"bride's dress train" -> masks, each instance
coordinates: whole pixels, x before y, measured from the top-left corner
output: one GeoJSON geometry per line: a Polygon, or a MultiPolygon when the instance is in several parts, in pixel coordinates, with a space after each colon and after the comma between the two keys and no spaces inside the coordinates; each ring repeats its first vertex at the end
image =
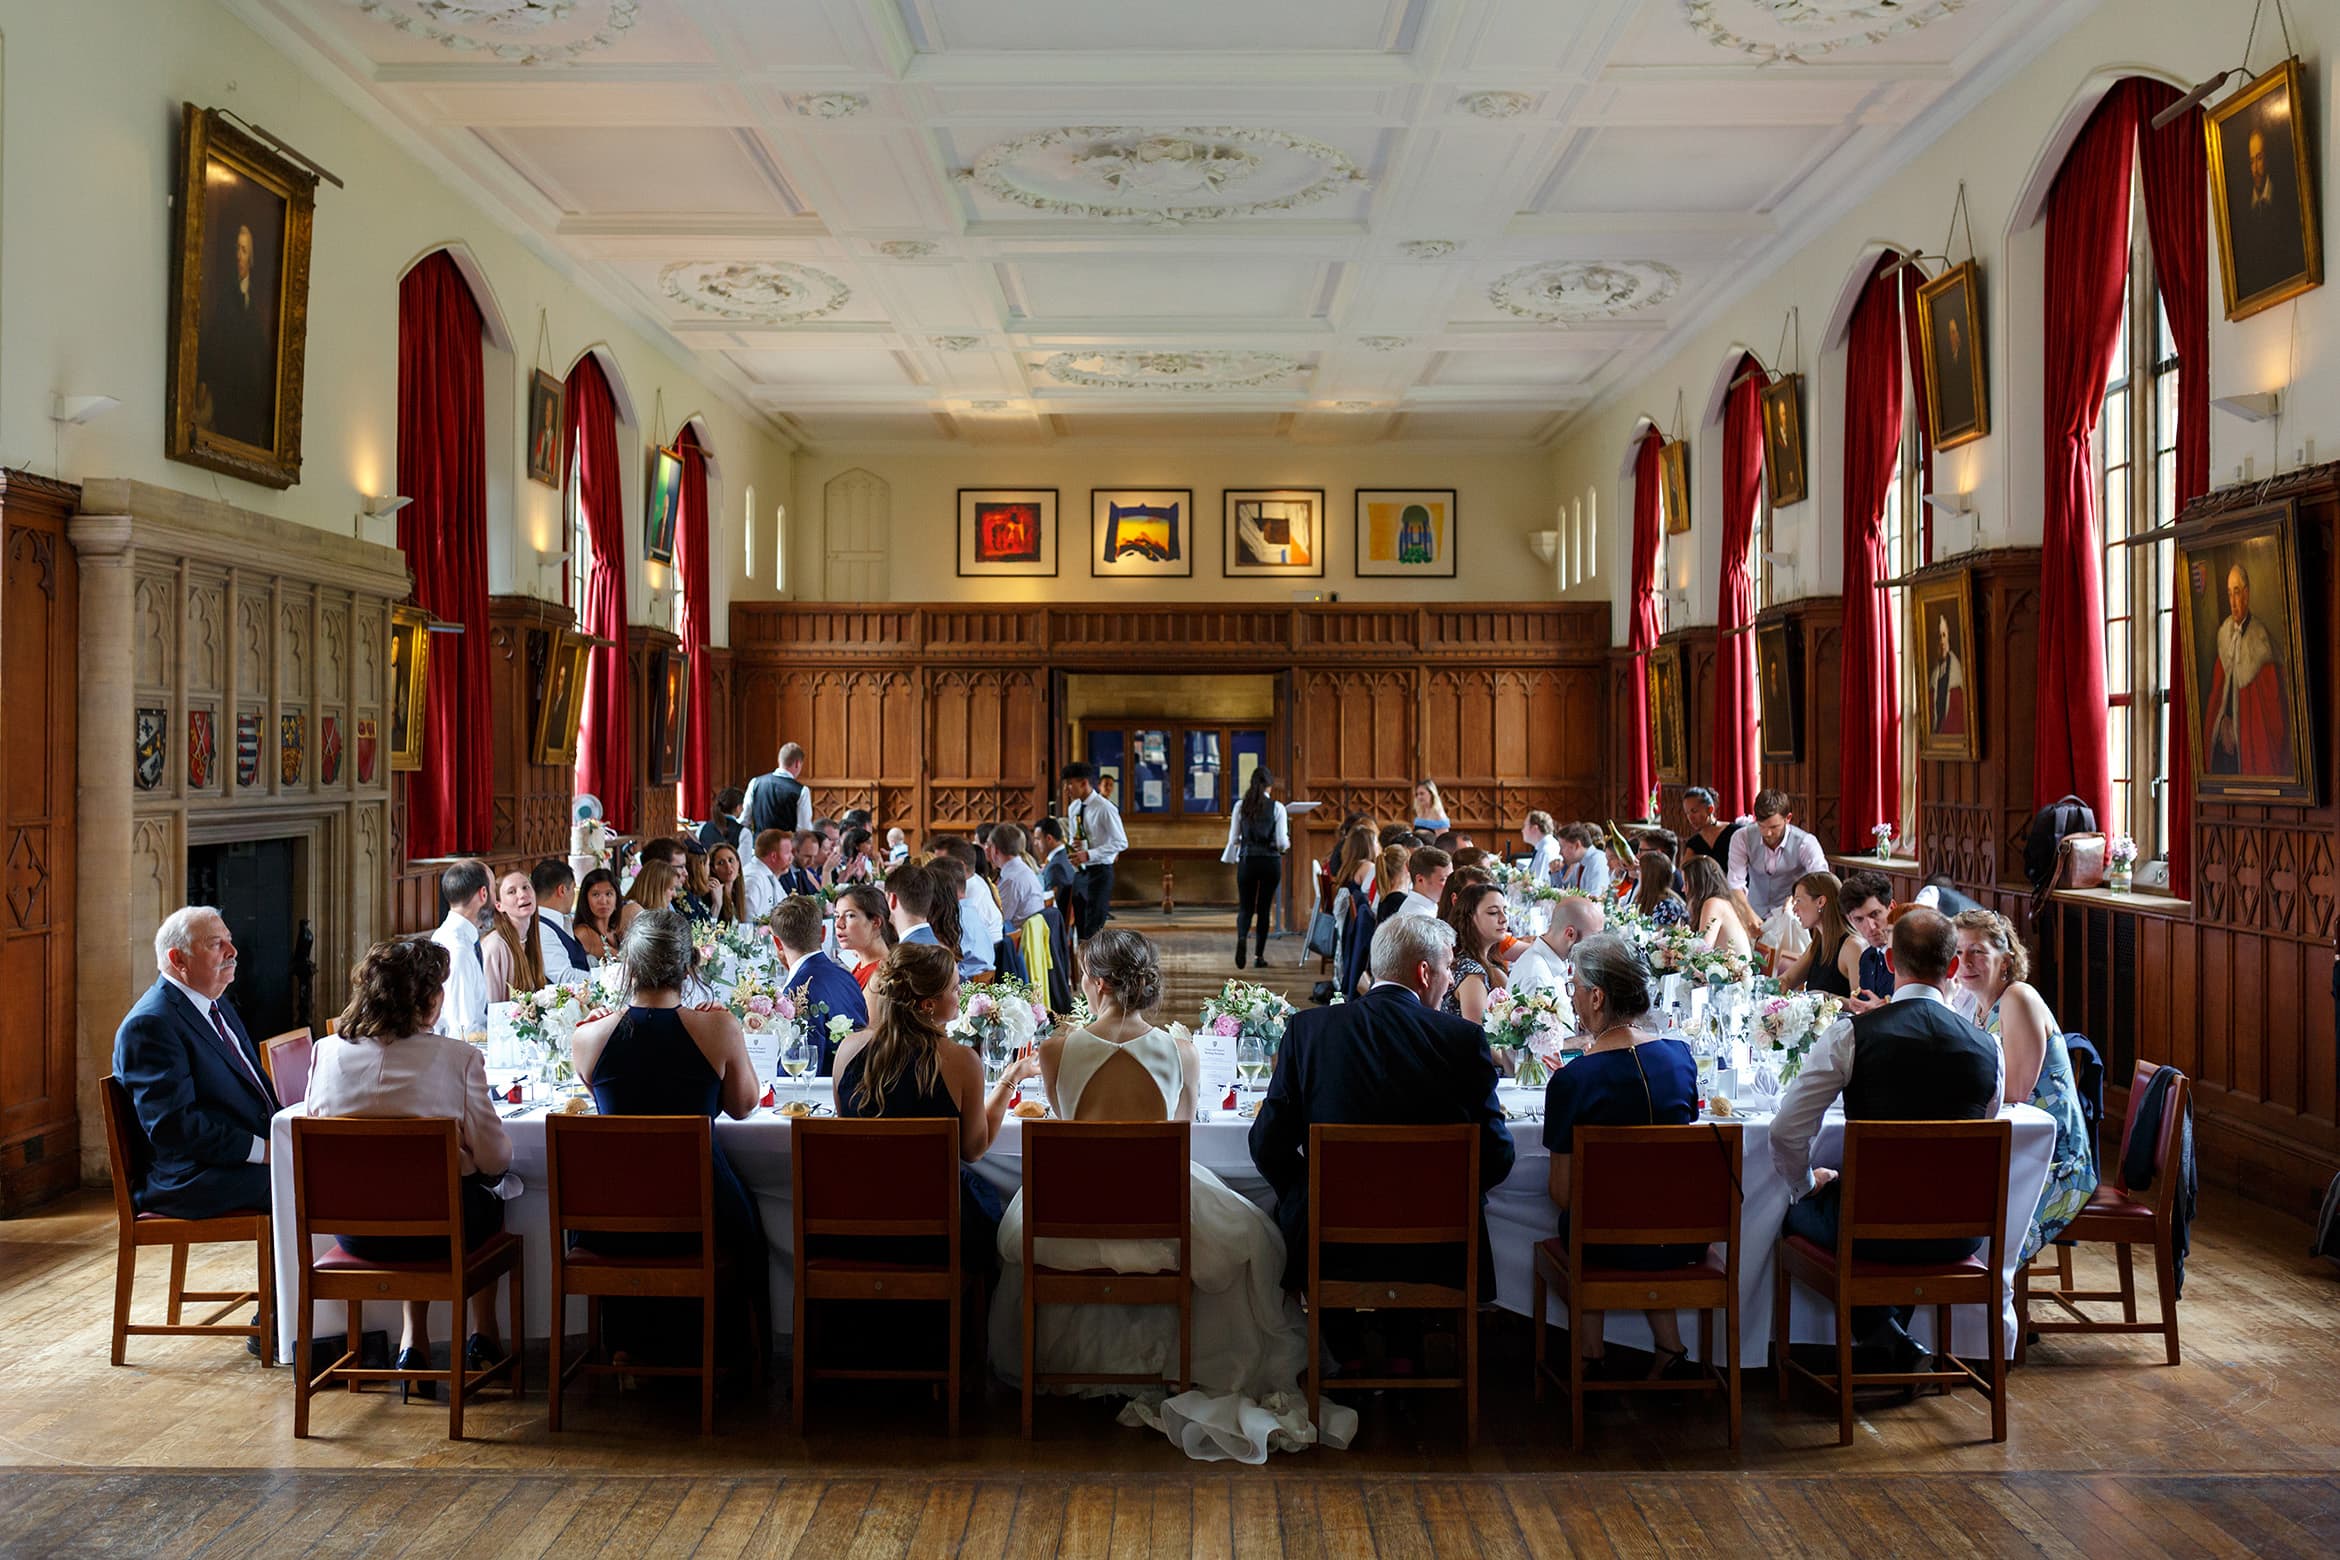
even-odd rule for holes
{"type": "MultiPolygon", "coordinates": [[[[1311,1426],[1300,1381],[1308,1336],[1299,1306],[1280,1286],[1286,1253],[1274,1219],[1198,1164],[1192,1168],[1191,1233],[1194,1280],[1190,1391],[1166,1397],[1166,1390],[1103,1385],[1045,1388],[1082,1395],[1128,1397],[1121,1421],[1153,1425],[1197,1459],[1263,1462],[1270,1452],[1347,1446],[1357,1425],[1354,1411],[1326,1400],[1322,1426],[1311,1426]]],[[[1047,1306],[1037,1313],[1036,1357],[1043,1371],[1091,1374],[1146,1374],[1174,1380],[1177,1364],[1177,1312],[1167,1307],[1047,1306]]],[[[1167,1118],[1184,1088],[1176,1041],[1159,1027],[1119,1047],[1076,1029],[1069,1034],[1057,1078],[1057,1099],[1066,1117],[1076,1116],[1080,1090],[1107,1059],[1122,1053],[1141,1063],[1163,1092],[1167,1118]]],[[[1010,1204],[998,1235],[1004,1275],[991,1307],[990,1355],[996,1371],[1011,1380],[1021,1379],[1022,1194],[1010,1204]]],[[[1176,1263],[1174,1242],[1044,1239],[1035,1243],[1035,1260],[1045,1267],[1156,1273],[1176,1263]]]]}

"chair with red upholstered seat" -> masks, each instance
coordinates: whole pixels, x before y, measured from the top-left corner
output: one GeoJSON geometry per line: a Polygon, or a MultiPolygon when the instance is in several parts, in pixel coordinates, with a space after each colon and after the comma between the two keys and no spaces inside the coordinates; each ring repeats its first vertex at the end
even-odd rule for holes
{"type": "Polygon", "coordinates": [[[303,1102],[311,1068],[314,1042],[310,1030],[304,1027],[270,1037],[261,1043],[262,1058],[280,1105],[285,1108],[303,1102]]]}
{"type": "Polygon", "coordinates": [[[1548,1380],[1562,1385],[1570,1397],[1572,1450],[1584,1447],[1584,1397],[1587,1391],[1722,1391],[1728,1396],[1729,1444],[1736,1451],[1741,1438],[1741,1367],[1738,1340],[1742,1125],[1713,1123],[1672,1126],[1575,1128],[1567,1235],[1539,1242],[1533,1258],[1535,1395],[1541,1402],[1548,1380]],[[1557,1291],[1572,1318],[1615,1310],[1698,1310],[1701,1378],[1586,1382],[1580,1340],[1573,1337],[1565,1374],[1547,1365],[1547,1289],[1557,1291]],[[1705,1259],[1694,1266],[1653,1270],[1601,1267],[1586,1261],[1588,1247],[1707,1245],[1705,1259]],[[1722,1310],[1728,1359],[1726,1372],[1714,1370],[1713,1316],[1722,1310]]]}
{"type": "MultiPolygon", "coordinates": [[[[2121,1171],[2136,1135],[2141,1102],[2160,1064],[2138,1061],[2130,1088],[2119,1154],[2100,1177],[2100,1185],[2078,1216],[2058,1235],[2056,1285],[2034,1290],[2033,1279],[2046,1276],[2027,1269],[2017,1275],[2016,1304],[2024,1333],[2162,1333],[2168,1366],[2181,1363],[2172,1222],[2179,1190],[2176,1166],[2178,1137],[2188,1104],[2191,1083],[2181,1072],[2167,1092],[2153,1158],[2154,1176],[2151,1188],[2140,1191],[2128,1187],[2121,1171]],[[2121,1287],[2111,1290],[2077,1290],[2070,1261],[2073,1247],[2084,1242],[2112,1243],[2121,1287]],[[2142,1245],[2153,1248],[2160,1305],[2160,1321],[2139,1321],[2132,1248],[2142,1245]],[[2033,1322],[2028,1309],[2035,1292],[2068,1312],[2071,1320],[2033,1322]],[[2121,1302],[2124,1318],[2118,1322],[2089,1318],[2078,1302],[2121,1302]]],[[[2027,1353],[2019,1344],[2017,1361],[2027,1353]]]]}
{"type": "Polygon", "coordinates": [[[198,1221],[136,1211],[133,1195],[146,1176],[151,1149],[125,1084],[110,1074],[102,1081],[107,1147],[119,1231],[110,1363],[124,1365],[128,1336],[234,1336],[257,1340],[264,1365],[274,1365],[274,1312],[270,1214],[265,1210],[198,1221]],[[190,1246],[247,1242],[255,1247],[258,1271],[254,1291],[188,1291],[184,1283],[190,1246]],[[133,1324],[130,1319],[139,1249],[166,1245],[171,1250],[167,1324],[133,1324]],[[183,1303],[191,1300],[220,1306],[201,1323],[181,1323],[183,1303]],[[259,1316],[254,1324],[224,1324],[219,1319],[244,1304],[257,1301],[259,1316]]]}
{"type": "Polygon", "coordinates": [[[1034,1121],[1023,1130],[1022,1430],[1030,1439],[1038,1385],[1161,1383],[1158,1376],[1041,1372],[1036,1361],[1036,1309],[1043,1305],[1094,1304],[1172,1306],[1178,1311],[1178,1370],[1172,1391],[1184,1392],[1192,1381],[1191,1127],[1188,1122],[1098,1123],[1034,1121]],[[1143,1274],[1053,1268],[1036,1261],[1035,1242],[1050,1239],[1166,1242],[1177,1246],[1176,1266],[1143,1274]]]}
{"type": "MultiPolygon", "coordinates": [[[[716,1246],[711,1121],[701,1116],[616,1116],[552,1115],[545,1120],[554,1327],[550,1341],[548,1425],[560,1430],[564,1388],[575,1374],[694,1375],[700,1380],[701,1434],[712,1434],[716,1377],[715,1343],[725,1258],[716,1246]],[[602,1354],[601,1301],[606,1297],[686,1299],[698,1302],[701,1312],[699,1364],[692,1366],[612,1362],[602,1354]],[[699,1249],[678,1254],[612,1254],[568,1243],[571,1234],[696,1235],[699,1249]],[[587,1346],[574,1362],[564,1364],[566,1301],[574,1294],[588,1298],[587,1346]]],[[[751,1336],[758,1325],[755,1307],[745,1307],[754,1384],[761,1397],[763,1338],[751,1336]]]]}
{"type": "Polygon", "coordinates": [[[449,1383],[449,1438],[461,1440],[467,1395],[488,1379],[508,1371],[515,1398],[525,1393],[521,1348],[525,1315],[522,1246],[514,1235],[500,1231],[466,1251],[463,1231],[459,1124],[452,1119],[346,1119],[299,1117],[291,1120],[295,1239],[298,1253],[295,1437],[307,1437],[312,1392],[339,1381],[355,1393],[367,1382],[428,1380],[449,1383]],[[447,1370],[376,1369],[354,1365],[363,1334],[362,1305],[368,1301],[447,1302],[457,1323],[447,1370]],[[469,1297],[508,1277],[508,1332],[505,1357],[476,1372],[464,1368],[460,1323],[469,1297]],[[444,1239],[449,1255],[426,1261],[379,1261],[357,1257],[335,1242],[323,1255],[312,1254],[318,1235],[444,1239]],[[347,1306],[346,1346],[337,1360],[310,1374],[314,1303],[340,1301],[347,1306]]]}
{"type": "Polygon", "coordinates": [[[1478,1126],[1470,1124],[1398,1126],[1311,1124],[1307,1157],[1310,1199],[1307,1262],[1309,1412],[1311,1423],[1322,1424],[1322,1322],[1325,1311],[1452,1310],[1459,1314],[1458,1376],[1342,1377],[1343,1390],[1414,1389],[1460,1390],[1464,1398],[1465,1445],[1476,1444],[1477,1406],[1480,1189],[1478,1126]],[[1325,1247],[1460,1247],[1461,1284],[1424,1283],[1410,1278],[1323,1277],[1325,1247]]]}
{"type": "Polygon", "coordinates": [[[1845,1127],[1837,1246],[1832,1252],[1796,1235],[1785,1236],[1778,1246],[1772,1345],[1780,1403],[1788,1401],[1790,1372],[1832,1391],[1837,1403],[1840,1446],[1853,1439],[1853,1390],[1866,1385],[1972,1386],[1990,1398],[1993,1442],[2006,1440],[2005,1232],[2012,1130],[2004,1118],[1979,1121],[1895,1122],[1851,1121],[1845,1127]],[[1856,1307],[1931,1305],[1935,1312],[1935,1370],[1856,1374],[1852,1368],[1852,1310],[1856,1307]],[[1838,1369],[1831,1375],[1810,1371],[1792,1357],[1792,1294],[1799,1282],[1833,1302],[1838,1369]],[[1878,1241],[1944,1241],[1982,1238],[1983,1248],[1961,1262],[1904,1264],[1860,1256],[1855,1245],[1878,1241]],[[1987,1381],[1951,1353],[1951,1311],[1958,1305],[1984,1306],[1991,1361],[1987,1381]]]}
{"type": "Polygon", "coordinates": [[[960,1223],[960,1124],[952,1118],[879,1118],[831,1120],[797,1119],[790,1125],[795,1256],[792,1425],[802,1434],[808,1386],[812,1380],[923,1380],[941,1383],[947,1393],[947,1432],[958,1435],[962,1378],[962,1333],[968,1305],[981,1306],[984,1286],[963,1262],[960,1223]],[[947,1359],[942,1370],[875,1366],[814,1366],[809,1307],[813,1301],[894,1304],[909,1302],[942,1303],[948,1313],[947,1359]],[[823,1251],[843,1239],[932,1242],[936,1259],[920,1262],[874,1259],[823,1251]]]}

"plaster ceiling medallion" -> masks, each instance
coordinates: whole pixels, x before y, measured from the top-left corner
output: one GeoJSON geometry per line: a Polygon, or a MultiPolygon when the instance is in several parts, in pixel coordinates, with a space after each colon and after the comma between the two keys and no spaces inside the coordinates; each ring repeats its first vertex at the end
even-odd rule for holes
{"type": "Polygon", "coordinates": [[[774,324],[801,323],[834,313],[851,298],[850,289],[837,277],[808,266],[787,262],[680,262],[666,267],[659,276],[663,291],[676,301],[731,318],[774,324]]]}
{"type": "Polygon", "coordinates": [[[1521,267],[1503,275],[1487,289],[1489,300],[1498,308],[1517,317],[1547,323],[1617,317],[1667,301],[1680,286],[1681,276],[1674,268],[1653,260],[1594,262],[1544,262],[1521,267]]]}
{"type": "Polygon", "coordinates": [[[937,252],[938,245],[932,241],[909,239],[881,241],[874,246],[876,252],[884,257],[903,260],[912,260],[928,258],[937,252]]]}
{"type": "Polygon", "coordinates": [[[1323,143],[1269,129],[1229,127],[1164,130],[1088,126],[1058,128],[1009,139],[987,148],[960,177],[996,198],[1058,216],[1116,221],[1188,223],[1292,210],[1343,192],[1365,188],[1368,181],[1343,153],[1323,143]]]}
{"type": "Polygon", "coordinates": [[[1765,63],[1803,63],[1847,49],[1877,44],[1896,34],[1915,31],[1965,8],[1971,0],[1682,0],[1691,29],[1717,48],[1746,55],[1765,63]]]}
{"type": "Polygon", "coordinates": [[[1285,354],[1261,351],[1199,350],[1170,352],[1124,351],[1059,352],[1049,357],[1039,367],[1059,383],[1097,389],[1215,392],[1254,388],[1299,372],[1300,360],[1285,354]]]}
{"type": "Polygon", "coordinates": [[[1531,94],[1514,91],[1481,91],[1465,95],[1458,100],[1458,106],[1471,115],[1490,120],[1509,120],[1526,113],[1533,107],[1535,100],[1531,94]]]}
{"type": "Polygon", "coordinates": [[[982,338],[975,335],[953,334],[930,336],[931,344],[941,350],[955,353],[972,351],[981,345],[982,338]]]}
{"type": "Polygon", "coordinates": [[[1449,239],[1419,239],[1401,242],[1398,246],[1400,252],[1409,258],[1419,260],[1433,260],[1452,255],[1459,249],[1459,242],[1449,239]]]}
{"type": "Polygon", "coordinates": [[[868,110],[871,101],[865,95],[847,92],[829,92],[799,96],[790,100],[791,111],[800,117],[825,120],[833,120],[853,117],[868,110]]]}
{"type": "Polygon", "coordinates": [[[1362,345],[1376,352],[1392,352],[1408,346],[1411,338],[1399,335],[1367,335],[1359,338],[1362,345]]]}
{"type": "Polygon", "coordinates": [[[356,8],[396,29],[460,52],[476,52],[504,62],[528,66],[568,64],[587,54],[613,46],[638,20],[639,0],[349,0],[356,8]],[[549,31],[553,36],[539,39],[536,35],[549,31]]]}

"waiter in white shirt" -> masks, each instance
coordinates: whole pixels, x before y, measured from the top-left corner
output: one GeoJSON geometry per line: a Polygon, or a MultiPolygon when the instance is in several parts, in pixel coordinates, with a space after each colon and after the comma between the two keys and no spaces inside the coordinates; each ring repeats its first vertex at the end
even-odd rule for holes
{"type": "Polygon", "coordinates": [[[1600,934],[1605,928],[1605,910],[1598,900],[1569,896],[1554,903],[1546,930],[1515,958],[1509,972],[1509,986],[1516,995],[1539,989],[1568,990],[1572,979],[1573,948],[1586,938],[1600,934]]]}
{"type": "Polygon", "coordinates": [[[1114,863],[1129,843],[1117,808],[1094,789],[1097,772],[1093,765],[1078,761],[1065,765],[1061,774],[1068,800],[1067,825],[1073,840],[1071,859],[1080,872],[1076,890],[1080,937],[1085,941],[1101,930],[1108,915],[1114,879],[1114,863]]]}
{"type": "Polygon", "coordinates": [[[485,1033],[487,1022],[487,985],[479,950],[483,918],[491,918],[492,876],[486,864],[474,858],[452,862],[441,874],[441,892],[448,909],[445,920],[432,934],[432,941],[449,950],[450,964],[439,1015],[433,1026],[435,1031],[461,1040],[485,1033]]]}
{"type": "Polygon", "coordinates": [[[1767,789],[1758,792],[1753,806],[1754,829],[1740,828],[1732,835],[1726,876],[1729,888],[1755,930],[1785,903],[1795,884],[1806,875],[1830,870],[1826,853],[1815,837],[1793,824],[1789,798],[1783,790],[1767,789]]]}

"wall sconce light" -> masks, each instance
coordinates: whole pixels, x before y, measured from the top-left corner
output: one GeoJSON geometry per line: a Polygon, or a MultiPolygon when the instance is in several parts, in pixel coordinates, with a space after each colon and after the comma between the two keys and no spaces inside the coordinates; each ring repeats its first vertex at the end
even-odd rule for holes
{"type": "Polygon", "coordinates": [[[1972,515],[1974,511],[1963,495],[1944,496],[1930,493],[1923,496],[1923,500],[1927,507],[1938,514],[1955,517],[1972,515]]]}
{"type": "Polygon", "coordinates": [[[1557,530],[1541,530],[1529,533],[1527,540],[1535,556],[1547,565],[1553,563],[1557,557],[1559,534],[1557,530]]]}
{"type": "Polygon", "coordinates": [[[118,398],[100,394],[69,395],[58,393],[53,395],[50,417],[55,422],[77,425],[85,424],[117,408],[121,404],[118,398]]]}
{"type": "Polygon", "coordinates": [[[2270,390],[2215,398],[2210,402],[2213,407],[2247,422],[2255,423],[2268,421],[2279,415],[2281,408],[2280,391],[2270,390]]]}
{"type": "Polygon", "coordinates": [[[364,513],[368,518],[379,519],[391,517],[414,501],[405,495],[380,495],[366,495],[364,513]]]}

